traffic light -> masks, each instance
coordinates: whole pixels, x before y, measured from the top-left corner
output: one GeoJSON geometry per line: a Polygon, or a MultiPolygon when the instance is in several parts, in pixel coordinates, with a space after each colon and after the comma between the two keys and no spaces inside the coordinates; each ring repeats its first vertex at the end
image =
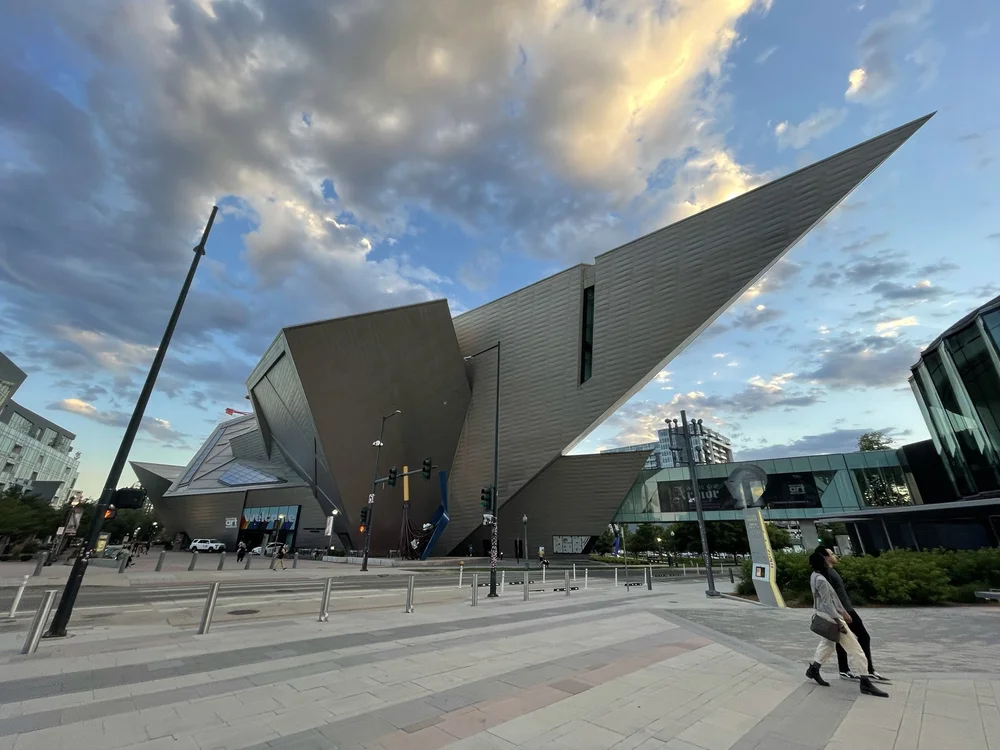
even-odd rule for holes
{"type": "Polygon", "coordinates": [[[362,507],[360,514],[360,531],[364,532],[368,523],[369,517],[369,507],[362,507]]]}
{"type": "Polygon", "coordinates": [[[117,509],[113,506],[109,506],[104,512],[104,520],[110,520],[115,518],[117,509]]]}
{"type": "Polygon", "coordinates": [[[396,467],[392,467],[389,471],[388,475],[387,484],[390,486],[395,486],[396,484],[398,472],[396,467]]]}
{"type": "Polygon", "coordinates": [[[485,512],[492,509],[492,487],[486,487],[481,490],[481,506],[485,512]]]}
{"type": "Polygon", "coordinates": [[[421,472],[422,476],[425,480],[429,480],[431,477],[432,469],[433,467],[431,458],[427,458],[423,460],[421,472]]]}
{"type": "Polygon", "coordinates": [[[114,498],[114,504],[117,508],[128,509],[139,509],[143,507],[147,494],[145,490],[141,488],[131,487],[133,488],[122,488],[115,491],[114,498]]]}

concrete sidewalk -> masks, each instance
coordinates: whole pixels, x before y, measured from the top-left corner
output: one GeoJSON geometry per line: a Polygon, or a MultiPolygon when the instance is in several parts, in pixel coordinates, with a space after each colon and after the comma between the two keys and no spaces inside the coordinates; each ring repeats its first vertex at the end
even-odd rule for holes
{"type": "MultiPolygon", "coordinates": [[[[851,748],[994,750],[1000,747],[1000,675],[986,671],[973,675],[896,681],[889,699],[859,698],[856,684],[838,680],[828,689],[806,682],[801,674],[816,640],[810,632],[794,632],[802,654],[793,660],[712,630],[674,612],[703,612],[704,619],[752,617],[760,608],[743,602],[706,600],[699,586],[668,584],[651,591],[605,587],[567,596],[550,593],[522,603],[519,591],[473,608],[466,603],[418,607],[412,616],[393,611],[336,614],[326,624],[304,619],[259,627],[221,626],[206,636],[136,630],[126,639],[94,633],[43,645],[36,657],[0,655],[0,750],[65,747],[206,750],[224,748],[419,750],[434,748],[596,748],[694,750],[844,750],[851,748]]],[[[924,610],[930,621],[938,610],[924,610]]]]}

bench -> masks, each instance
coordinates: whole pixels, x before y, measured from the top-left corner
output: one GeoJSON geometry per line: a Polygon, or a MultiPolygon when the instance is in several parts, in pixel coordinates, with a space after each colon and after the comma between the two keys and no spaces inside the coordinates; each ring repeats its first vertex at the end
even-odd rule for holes
{"type": "Polygon", "coordinates": [[[975,596],[980,599],[997,601],[1000,602],[1000,590],[991,590],[987,591],[979,591],[975,592],[975,596]]]}

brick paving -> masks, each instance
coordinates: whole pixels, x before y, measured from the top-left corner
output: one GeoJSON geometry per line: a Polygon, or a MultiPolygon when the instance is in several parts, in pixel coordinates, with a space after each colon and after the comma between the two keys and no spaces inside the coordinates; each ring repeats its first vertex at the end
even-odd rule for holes
{"type": "Polygon", "coordinates": [[[925,750],[941,748],[1000,750],[1000,662],[995,657],[1000,609],[864,610],[886,669],[899,673],[888,700],[858,697],[857,685],[838,680],[825,689],[805,681],[801,672],[814,643],[802,611],[772,611],[736,601],[705,601],[699,584],[658,584],[653,592],[600,587],[568,596],[550,593],[523,604],[519,592],[472,608],[467,603],[418,606],[414,615],[385,611],[333,614],[327,624],[304,619],[223,626],[202,637],[178,630],[93,629],[61,642],[46,642],[33,658],[14,653],[23,634],[0,633],[0,750],[122,748],[339,750],[416,750],[442,748],[596,748],[693,750],[838,750],[853,747],[925,750]]]}

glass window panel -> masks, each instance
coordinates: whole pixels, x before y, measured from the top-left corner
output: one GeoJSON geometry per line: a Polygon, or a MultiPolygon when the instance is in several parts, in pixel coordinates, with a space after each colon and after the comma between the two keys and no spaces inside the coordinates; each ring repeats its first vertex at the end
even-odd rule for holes
{"type": "Polygon", "coordinates": [[[219,478],[219,482],[228,486],[239,486],[265,484],[272,484],[283,483],[285,480],[263,471],[249,467],[239,463],[235,463],[228,468],[219,478]]]}
{"type": "Polygon", "coordinates": [[[978,325],[972,325],[950,337],[945,342],[966,391],[995,450],[1000,446],[1000,376],[997,372],[987,344],[980,333],[978,325]]]}
{"type": "Polygon", "coordinates": [[[810,472],[813,468],[808,458],[806,457],[791,457],[792,470],[796,472],[810,472]]]}

